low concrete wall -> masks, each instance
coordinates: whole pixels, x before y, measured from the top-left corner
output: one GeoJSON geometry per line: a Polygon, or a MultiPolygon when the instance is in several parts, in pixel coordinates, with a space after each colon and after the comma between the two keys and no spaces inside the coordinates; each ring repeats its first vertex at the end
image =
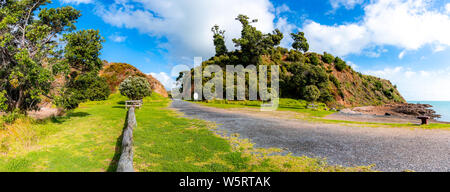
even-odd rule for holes
{"type": "Polygon", "coordinates": [[[134,172],[133,165],[133,148],[132,150],[133,142],[133,130],[137,125],[135,114],[135,109],[136,108],[132,107],[128,109],[127,118],[127,127],[124,129],[123,134],[121,150],[121,155],[118,163],[117,172],[134,172]]]}

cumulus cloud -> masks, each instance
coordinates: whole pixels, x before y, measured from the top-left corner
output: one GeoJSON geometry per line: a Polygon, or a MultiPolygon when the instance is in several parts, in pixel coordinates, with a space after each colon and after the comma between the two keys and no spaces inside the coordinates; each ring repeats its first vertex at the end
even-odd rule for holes
{"type": "Polygon", "coordinates": [[[118,34],[114,34],[110,36],[109,35],[109,39],[115,42],[119,43],[124,42],[127,38],[128,37],[124,36],[118,34]]]}
{"type": "MultiPolygon", "coordinates": [[[[96,12],[105,22],[117,27],[136,29],[145,34],[158,37],[163,37],[168,41],[160,45],[168,50],[171,56],[175,58],[201,56],[205,58],[215,55],[212,40],[211,27],[216,24],[226,31],[225,35],[227,48],[231,50],[235,47],[231,40],[240,36],[241,24],[234,19],[239,14],[244,14],[248,16],[252,19],[258,19],[258,22],[254,24],[256,28],[266,33],[271,32],[274,28],[275,13],[276,9],[269,0],[249,0],[245,1],[235,0],[218,0],[214,1],[194,0],[187,1],[181,0],[167,0],[163,1],[141,0],[116,0],[113,4],[98,7],[96,12]]],[[[287,11],[287,6],[282,6],[277,12],[287,11]]]]}
{"type": "Polygon", "coordinates": [[[356,5],[361,4],[365,1],[363,0],[330,0],[330,3],[333,9],[336,9],[343,6],[344,7],[347,9],[353,9],[356,5]]]}
{"type": "Polygon", "coordinates": [[[63,3],[75,4],[79,4],[83,3],[86,4],[91,3],[94,1],[92,0],[62,0],[63,3]]]}
{"type": "Polygon", "coordinates": [[[384,78],[389,79],[393,84],[397,85],[400,92],[404,96],[406,100],[428,101],[432,100],[439,101],[446,101],[450,100],[450,89],[448,89],[448,85],[450,85],[450,67],[446,69],[442,70],[432,70],[428,71],[420,70],[416,71],[409,68],[402,67],[398,66],[399,67],[387,68],[381,70],[377,70],[365,71],[362,73],[373,75],[384,78]]]}
{"type": "Polygon", "coordinates": [[[359,54],[366,48],[376,46],[390,45],[407,50],[416,50],[427,44],[432,44],[445,47],[450,46],[450,19],[449,12],[432,9],[429,1],[421,0],[378,0],[371,3],[364,7],[365,14],[361,22],[329,26],[310,21],[305,23],[303,28],[310,42],[313,51],[327,51],[338,55],[359,54]]]}
{"type": "Polygon", "coordinates": [[[175,80],[172,79],[168,74],[164,72],[159,72],[161,73],[150,73],[151,77],[152,76],[162,83],[164,87],[168,90],[170,90],[176,86],[176,84],[175,80]]]}

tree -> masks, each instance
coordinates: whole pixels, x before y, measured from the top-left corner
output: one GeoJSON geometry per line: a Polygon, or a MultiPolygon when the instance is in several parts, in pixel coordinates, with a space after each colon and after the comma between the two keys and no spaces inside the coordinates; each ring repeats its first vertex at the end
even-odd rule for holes
{"type": "Polygon", "coordinates": [[[147,96],[151,96],[151,90],[150,85],[146,79],[142,77],[134,76],[130,76],[122,82],[119,86],[119,90],[121,94],[133,100],[140,100],[147,96]]]}
{"type": "Polygon", "coordinates": [[[216,53],[216,56],[218,56],[226,54],[228,52],[227,48],[225,44],[225,40],[224,35],[225,31],[223,30],[219,30],[219,26],[217,25],[215,25],[211,30],[213,33],[214,44],[216,53]]]}
{"type": "Polygon", "coordinates": [[[99,57],[102,47],[103,37],[100,35],[98,30],[82,30],[76,32],[64,35],[63,40],[66,44],[64,51],[64,57],[60,64],[53,66],[66,74],[66,83],[62,91],[63,92],[58,104],[66,109],[73,109],[78,107],[79,103],[89,100],[106,100],[110,94],[110,90],[104,78],[98,77],[98,72],[103,68],[103,63],[99,57]]]}
{"type": "Polygon", "coordinates": [[[292,45],[293,48],[299,51],[307,52],[309,49],[309,43],[308,45],[307,40],[304,36],[304,32],[300,32],[296,33],[291,33],[291,36],[294,41],[292,45]]]}
{"type": "Polygon", "coordinates": [[[267,53],[267,51],[275,46],[280,44],[280,43],[283,38],[283,34],[277,29],[274,30],[273,33],[264,34],[260,31],[259,31],[254,27],[249,24],[259,21],[256,19],[250,21],[248,16],[240,14],[236,19],[242,24],[241,38],[237,39],[232,39],[236,47],[240,47],[242,52],[242,62],[245,64],[256,63],[260,55],[267,53]]]}
{"type": "Polygon", "coordinates": [[[303,93],[303,97],[308,101],[310,101],[315,102],[320,96],[320,90],[316,87],[318,86],[313,85],[309,85],[305,87],[303,93]]]}
{"type": "Polygon", "coordinates": [[[69,6],[58,8],[47,8],[41,9],[37,16],[36,13],[41,7],[51,2],[48,0],[24,0],[20,1],[12,0],[6,0],[1,3],[0,13],[0,90],[6,90],[4,96],[6,99],[7,111],[13,111],[18,108],[23,112],[29,110],[36,109],[42,95],[48,96],[51,86],[55,74],[59,73],[58,68],[53,68],[54,65],[59,62],[61,52],[58,48],[58,42],[56,38],[58,34],[72,32],[75,28],[74,23],[80,16],[80,12],[69,6]]]}

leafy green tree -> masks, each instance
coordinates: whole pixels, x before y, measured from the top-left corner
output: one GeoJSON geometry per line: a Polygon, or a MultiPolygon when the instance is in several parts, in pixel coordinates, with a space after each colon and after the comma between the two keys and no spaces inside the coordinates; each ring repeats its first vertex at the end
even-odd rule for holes
{"type": "Polygon", "coordinates": [[[64,51],[64,59],[59,64],[54,66],[67,74],[66,81],[63,92],[62,97],[58,103],[66,109],[73,109],[78,107],[79,103],[89,100],[106,100],[110,94],[110,90],[105,79],[98,77],[98,72],[103,68],[103,63],[99,57],[102,47],[103,37],[100,35],[98,30],[82,30],[76,32],[64,35],[63,40],[66,44],[64,51]]]}
{"type": "Polygon", "coordinates": [[[224,35],[225,31],[223,30],[219,30],[219,26],[217,25],[215,25],[211,30],[213,33],[214,44],[216,53],[216,56],[218,56],[226,54],[228,52],[227,48],[225,44],[225,40],[224,35]]]}
{"type": "Polygon", "coordinates": [[[291,36],[294,41],[292,45],[293,48],[299,51],[307,52],[309,49],[309,45],[306,38],[305,39],[304,32],[299,32],[297,33],[291,33],[291,36]]]}
{"type": "Polygon", "coordinates": [[[310,101],[315,102],[320,96],[320,91],[318,87],[314,85],[309,85],[305,87],[303,91],[303,97],[308,101],[310,101]]]}
{"type": "Polygon", "coordinates": [[[119,86],[119,90],[121,94],[133,100],[139,100],[151,95],[151,88],[146,78],[135,76],[130,76],[122,82],[119,86]]]}
{"type": "Polygon", "coordinates": [[[40,7],[46,5],[52,1],[46,0],[3,0],[0,9],[0,90],[5,90],[6,105],[9,112],[19,109],[23,112],[29,110],[36,109],[42,95],[48,95],[51,88],[51,84],[54,79],[54,74],[59,73],[59,67],[52,68],[59,62],[61,52],[58,48],[59,43],[56,38],[58,34],[69,33],[75,29],[74,23],[80,16],[80,12],[69,6],[58,8],[45,8],[41,9],[40,7]]]}
{"type": "Polygon", "coordinates": [[[267,54],[269,49],[271,49],[275,46],[280,44],[280,43],[283,38],[283,34],[276,28],[273,33],[264,34],[260,31],[250,24],[257,22],[257,19],[250,21],[248,16],[240,14],[236,19],[242,24],[241,38],[237,39],[232,39],[236,47],[240,47],[242,52],[242,61],[245,65],[251,63],[256,64],[259,58],[263,54],[267,54]]]}

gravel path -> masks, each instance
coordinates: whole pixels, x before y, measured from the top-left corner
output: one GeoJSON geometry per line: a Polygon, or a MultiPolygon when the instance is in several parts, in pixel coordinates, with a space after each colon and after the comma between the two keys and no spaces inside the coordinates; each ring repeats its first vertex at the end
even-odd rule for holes
{"type": "Polygon", "coordinates": [[[398,128],[377,128],[345,126],[328,124],[311,123],[299,120],[280,118],[277,114],[281,113],[272,111],[273,115],[263,112],[240,110],[221,109],[203,106],[183,101],[173,101],[171,107],[183,113],[188,117],[202,119],[215,122],[219,125],[219,129],[227,130],[232,133],[239,133],[241,137],[248,138],[259,147],[275,147],[282,148],[299,156],[304,155],[312,157],[325,157],[329,163],[350,166],[375,164],[375,169],[383,171],[402,171],[406,170],[423,171],[441,171],[450,172],[450,130],[430,130],[398,128]]]}

